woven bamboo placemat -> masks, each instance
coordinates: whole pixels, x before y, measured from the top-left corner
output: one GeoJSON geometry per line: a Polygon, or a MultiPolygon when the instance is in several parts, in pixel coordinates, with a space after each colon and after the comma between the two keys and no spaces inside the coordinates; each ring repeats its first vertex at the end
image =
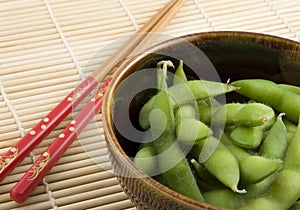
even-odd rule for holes
{"type": "MultiPolygon", "coordinates": [[[[1,0],[0,5],[0,135],[0,156],[4,153],[57,104],[85,77],[98,67],[102,61],[114,52],[122,42],[122,38],[131,35],[138,29],[168,1],[166,0],[87,0],[83,1],[75,0],[62,1],[52,0],[1,0]]],[[[43,151],[67,124],[72,116],[63,121],[15,170],[0,183],[0,209],[127,209],[135,209],[123,192],[112,172],[103,135],[101,114],[100,112],[68,150],[26,202],[18,205],[9,198],[9,191],[29,168],[33,160],[40,155],[43,151]]],[[[279,36],[300,41],[300,0],[188,0],[184,6],[164,31],[164,33],[173,37],[198,32],[222,30],[236,30],[257,32],[279,36]]]]}

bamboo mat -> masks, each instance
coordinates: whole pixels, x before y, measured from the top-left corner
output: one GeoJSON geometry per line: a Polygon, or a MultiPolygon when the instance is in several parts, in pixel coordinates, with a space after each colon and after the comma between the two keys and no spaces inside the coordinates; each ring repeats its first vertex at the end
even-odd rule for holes
{"type": "MultiPolygon", "coordinates": [[[[0,7],[0,155],[7,151],[10,146],[15,143],[32,127],[57,104],[84,78],[99,66],[101,62],[114,52],[122,42],[122,38],[131,35],[138,29],[168,1],[164,0],[71,0],[65,1],[49,0],[0,0],[0,7]]],[[[72,116],[63,121],[13,172],[0,183],[0,209],[113,209],[135,209],[123,192],[112,172],[103,135],[101,114],[100,112],[68,150],[26,202],[18,205],[9,198],[9,191],[29,168],[34,158],[38,157],[70,120],[72,116]]],[[[257,32],[276,35],[298,41],[300,40],[300,0],[188,0],[184,6],[165,30],[164,34],[173,37],[198,32],[222,30],[237,30],[257,32]]]]}

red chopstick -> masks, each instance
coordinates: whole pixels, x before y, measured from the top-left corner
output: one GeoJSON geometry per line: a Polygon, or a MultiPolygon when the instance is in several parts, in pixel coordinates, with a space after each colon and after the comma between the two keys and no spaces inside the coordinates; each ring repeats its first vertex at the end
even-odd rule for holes
{"type": "Polygon", "coordinates": [[[0,182],[34,149],[66,116],[71,112],[72,108],[74,108],[90,93],[94,90],[106,75],[109,72],[123,59],[132,51],[134,47],[138,45],[144,37],[146,32],[150,32],[155,26],[170,10],[174,8],[178,10],[186,0],[172,0],[145,24],[141,29],[137,31],[138,36],[133,36],[124,43],[121,48],[102,64],[100,68],[95,71],[88,77],[77,87],[45,117],[19,140],[18,143],[11,147],[0,159],[0,182]]]}
{"type": "Polygon", "coordinates": [[[67,96],[47,115],[36,125],[28,132],[13,146],[1,157],[0,162],[0,183],[17,165],[17,164],[23,160],[41,141],[44,138],[70,113],[72,109],[78,105],[99,83],[92,77],[88,77],[67,96]]]}
{"type": "Polygon", "coordinates": [[[110,81],[111,81],[111,77],[110,79],[106,81],[92,98],[75,117],[60,134],[53,142],[43,153],[36,161],[9,193],[12,199],[19,203],[24,202],[31,193],[46,175],[53,166],[59,159],[67,149],[71,145],[74,140],[86,126],[91,119],[95,116],[100,109],[102,105],[103,100],[103,96],[110,81]]]}
{"type": "MultiPolygon", "coordinates": [[[[106,81],[92,98],[71,122],[44,152],[31,167],[14,187],[10,193],[12,199],[20,203],[24,202],[31,193],[51,169],[72,143],[77,136],[85,127],[92,118],[101,108],[103,100],[103,96],[106,90],[106,88],[111,80],[111,78],[107,81],[106,81]]],[[[151,30],[153,30],[157,32],[162,30],[164,28],[162,25],[166,25],[176,13],[183,5],[186,0],[179,0],[177,1],[173,0],[173,7],[169,8],[168,4],[164,9],[166,9],[168,14],[166,16],[164,20],[162,16],[162,18],[158,20],[164,22],[160,25],[158,21],[157,26],[153,26],[151,30]]],[[[154,41],[153,34],[147,37],[143,36],[136,48],[131,50],[131,53],[135,53],[142,49],[141,45],[150,44],[149,40],[154,41]]],[[[79,89],[81,91],[79,97],[84,97],[81,96],[81,92],[90,92],[88,91],[79,89]]],[[[124,67],[125,63],[124,61],[119,68],[124,67]]],[[[97,80],[93,77],[92,82],[97,80]]],[[[98,73],[98,79],[100,78],[98,73]]],[[[83,89],[86,87],[83,85],[83,89]]],[[[90,86],[89,84],[86,89],[90,86]]],[[[68,100],[68,96],[66,99],[68,100]]]]}

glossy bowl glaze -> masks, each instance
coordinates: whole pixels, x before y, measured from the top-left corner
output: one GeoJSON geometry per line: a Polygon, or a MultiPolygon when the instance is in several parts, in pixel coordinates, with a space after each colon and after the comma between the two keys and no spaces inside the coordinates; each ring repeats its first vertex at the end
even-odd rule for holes
{"type": "MultiPolygon", "coordinates": [[[[103,106],[104,130],[111,160],[114,171],[124,191],[138,209],[221,209],[186,197],[171,190],[145,174],[134,165],[132,161],[139,145],[137,140],[141,131],[138,125],[138,113],[142,106],[154,93],[156,78],[154,74],[149,71],[128,84],[124,86],[123,81],[138,71],[145,69],[153,69],[158,61],[168,59],[172,60],[174,64],[178,65],[178,59],[182,59],[186,65],[185,68],[190,79],[201,78],[225,82],[229,79],[232,81],[245,78],[262,78],[284,83],[292,84],[300,86],[300,43],[281,38],[267,35],[243,32],[209,32],[188,35],[170,40],[149,49],[142,54],[136,56],[127,64],[126,68],[122,69],[114,74],[112,82],[105,97],[103,106]],[[133,128],[137,130],[134,141],[124,135],[123,131],[131,132],[133,128]]],[[[230,101],[241,101],[243,98],[237,98],[235,94],[229,94],[226,99],[230,101]]]]}

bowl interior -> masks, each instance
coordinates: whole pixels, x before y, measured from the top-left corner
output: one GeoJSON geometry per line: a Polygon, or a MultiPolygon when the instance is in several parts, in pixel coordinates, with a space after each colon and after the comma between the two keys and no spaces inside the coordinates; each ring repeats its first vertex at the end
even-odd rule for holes
{"type": "MultiPolygon", "coordinates": [[[[114,79],[110,90],[111,100],[104,105],[104,110],[109,109],[108,114],[104,114],[108,122],[113,122],[113,125],[105,125],[108,127],[112,126],[107,139],[112,155],[115,155],[113,162],[120,162],[115,167],[120,167],[125,164],[128,170],[138,176],[143,176],[143,172],[137,169],[130,159],[133,159],[143,137],[143,131],[140,127],[138,121],[139,112],[142,107],[156,92],[156,75],[154,70],[158,61],[165,60],[171,60],[176,67],[181,59],[184,61],[184,68],[189,79],[205,79],[224,82],[247,78],[259,78],[268,79],[280,83],[286,83],[300,86],[300,44],[292,41],[272,36],[252,33],[238,32],[213,32],[188,35],[165,42],[150,49],[144,53],[133,58],[125,68],[114,74],[114,79]],[[139,72],[144,72],[141,74],[135,74],[139,72]]],[[[159,191],[175,199],[179,197],[179,195],[163,186],[150,179],[145,179],[146,186],[159,191]]],[[[226,101],[243,101],[244,97],[237,97],[235,93],[226,94],[226,101]]],[[[205,205],[187,198],[183,198],[187,203],[207,209],[205,205]]],[[[124,189],[129,189],[126,185],[127,180],[123,181],[124,189]]],[[[174,73],[174,69],[170,68],[169,71],[174,73]]],[[[219,209],[214,207],[209,207],[209,209],[219,209]]]]}
{"type": "MultiPolygon", "coordinates": [[[[164,43],[151,49],[146,53],[137,57],[127,67],[124,74],[120,74],[116,82],[119,83],[134,72],[147,69],[143,75],[119,87],[115,93],[114,110],[114,120],[118,125],[118,129],[115,129],[117,137],[122,148],[129,157],[134,157],[139,145],[139,141],[126,138],[124,132],[132,132],[132,125],[138,131],[141,130],[138,123],[138,115],[141,108],[156,92],[155,88],[150,87],[156,87],[156,78],[155,71],[150,71],[156,67],[157,62],[164,60],[171,60],[177,67],[179,59],[184,61],[184,68],[189,79],[205,79],[224,82],[247,78],[257,78],[268,79],[280,83],[286,83],[300,86],[300,45],[299,43],[272,36],[252,33],[232,32],[214,32],[189,35],[182,38],[172,40],[164,43]],[[128,112],[131,123],[126,122],[128,112]],[[119,126],[123,127],[119,133],[119,126]],[[124,98],[125,96],[126,100],[119,100],[124,98]]],[[[241,101],[244,99],[233,93],[226,95],[226,101],[241,101]]],[[[143,138],[140,132],[135,132],[135,139],[143,138]]],[[[174,72],[174,68],[169,70],[174,72]]],[[[128,136],[134,136],[132,133],[128,136]]]]}

